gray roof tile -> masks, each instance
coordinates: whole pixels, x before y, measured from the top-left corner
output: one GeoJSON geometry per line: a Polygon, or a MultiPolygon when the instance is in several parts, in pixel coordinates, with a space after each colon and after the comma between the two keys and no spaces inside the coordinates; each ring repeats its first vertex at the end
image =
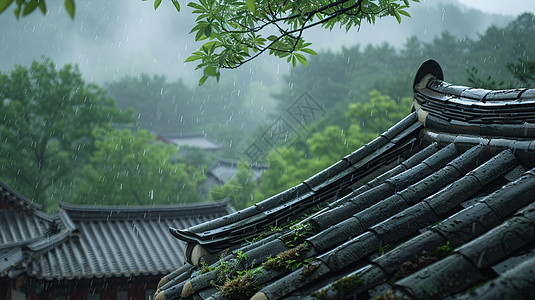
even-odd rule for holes
{"type": "Polygon", "coordinates": [[[59,214],[53,218],[41,218],[44,214],[37,210],[29,211],[24,207],[7,211],[0,211],[0,223],[10,225],[2,227],[0,235],[5,236],[10,233],[27,231],[27,234],[18,234],[16,244],[11,237],[2,247],[7,250],[0,253],[3,258],[0,271],[3,276],[16,276],[22,272],[34,277],[49,280],[114,277],[121,276],[126,277],[144,274],[167,274],[178,265],[184,264],[181,248],[185,245],[171,236],[160,234],[171,226],[187,227],[228,214],[232,209],[226,202],[176,206],[134,207],[95,207],[61,204],[59,214]]]}

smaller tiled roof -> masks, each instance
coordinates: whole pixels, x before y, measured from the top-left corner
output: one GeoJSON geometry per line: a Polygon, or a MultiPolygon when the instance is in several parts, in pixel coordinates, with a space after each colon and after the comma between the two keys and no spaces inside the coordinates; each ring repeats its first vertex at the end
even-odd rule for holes
{"type": "Polygon", "coordinates": [[[193,147],[197,147],[203,150],[208,151],[212,151],[221,150],[222,148],[221,146],[207,137],[203,134],[180,134],[178,135],[158,135],[157,139],[164,142],[173,144],[179,148],[185,146],[193,147]]]}
{"type": "Polygon", "coordinates": [[[34,203],[15,191],[6,184],[0,181],[0,274],[5,274],[17,263],[22,259],[22,253],[21,248],[29,246],[42,240],[47,236],[49,229],[53,223],[53,218],[47,215],[41,211],[41,206],[34,203]]]}
{"type": "MultiPolygon", "coordinates": [[[[219,184],[223,184],[228,181],[235,178],[236,174],[238,170],[238,161],[220,160],[218,162],[207,170],[207,175],[213,177],[219,184]]],[[[263,171],[268,168],[266,165],[256,164],[251,164],[250,169],[253,173],[256,180],[260,179],[263,171]]]]}
{"type": "Polygon", "coordinates": [[[0,209],[10,208],[15,207],[22,208],[34,211],[38,211],[42,209],[41,205],[38,204],[28,199],[10,187],[4,182],[0,181],[0,198],[3,200],[0,204],[0,209]]]}
{"type": "Polygon", "coordinates": [[[234,210],[227,201],[209,203],[184,205],[123,207],[115,206],[86,206],[61,203],[59,213],[54,217],[46,217],[46,221],[38,228],[27,228],[32,224],[29,220],[36,219],[44,213],[36,211],[27,212],[22,210],[0,211],[1,235],[4,243],[0,245],[0,253],[2,259],[0,272],[1,276],[15,277],[24,273],[32,277],[45,280],[52,280],[113,277],[127,277],[131,276],[165,274],[173,270],[176,266],[185,264],[181,249],[186,245],[170,236],[160,234],[171,226],[185,228],[223,216],[234,210]],[[6,240],[9,232],[26,232],[17,235],[20,241],[16,244],[6,240]]]}

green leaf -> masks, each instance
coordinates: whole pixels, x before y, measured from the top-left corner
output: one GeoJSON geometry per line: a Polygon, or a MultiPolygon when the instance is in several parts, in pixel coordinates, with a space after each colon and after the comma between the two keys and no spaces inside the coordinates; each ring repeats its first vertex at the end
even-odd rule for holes
{"type": "Polygon", "coordinates": [[[22,15],[25,16],[29,14],[33,11],[35,10],[35,9],[38,5],[39,1],[37,0],[32,0],[28,3],[27,3],[23,10],[22,15]]]}
{"type": "Polygon", "coordinates": [[[211,41],[206,43],[201,46],[201,50],[205,53],[209,55],[211,55],[214,51],[217,45],[217,42],[215,41],[211,41]]]}
{"type": "Polygon", "coordinates": [[[304,48],[299,50],[308,54],[314,55],[318,55],[317,54],[314,50],[308,48],[304,48]]]}
{"type": "Polygon", "coordinates": [[[199,4],[192,2],[191,2],[186,5],[197,10],[199,10],[203,12],[207,11],[206,10],[204,7],[199,4]]]}
{"type": "Polygon", "coordinates": [[[180,13],[180,5],[178,1],[179,0],[172,0],[172,2],[175,7],[178,13],[179,11],[180,13]]]}
{"type": "Polygon", "coordinates": [[[162,1],[163,0],[155,0],[154,5],[154,9],[156,10],[160,5],[162,1]]]}
{"type": "Polygon", "coordinates": [[[65,0],[65,7],[67,11],[71,17],[74,20],[75,8],[74,0],[65,0]]]}
{"type": "Polygon", "coordinates": [[[399,13],[397,12],[399,11],[394,10],[394,16],[395,16],[397,21],[399,22],[397,23],[401,23],[401,17],[399,13]]]}
{"type": "Polygon", "coordinates": [[[199,28],[199,31],[197,33],[195,37],[195,41],[198,41],[202,40],[203,36],[204,30],[200,30],[199,28]]]}
{"type": "Polygon", "coordinates": [[[398,10],[399,13],[405,16],[410,17],[411,17],[409,13],[405,11],[400,9],[401,10],[398,10]]]}
{"type": "Polygon", "coordinates": [[[212,66],[207,66],[203,71],[205,75],[213,76],[217,76],[218,73],[216,67],[212,66]]]}
{"type": "Polygon", "coordinates": [[[46,14],[47,9],[46,6],[45,2],[44,0],[40,0],[39,3],[39,7],[42,13],[45,14],[46,14]]]}
{"type": "Polygon", "coordinates": [[[202,58],[202,56],[196,55],[192,55],[187,58],[186,59],[184,62],[191,62],[202,58]]]}
{"type": "Polygon", "coordinates": [[[1,13],[9,7],[14,0],[0,0],[0,13],[1,13]]]}
{"type": "Polygon", "coordinates": [[[273,41],[277,40],[277,36],[273,35],[271,35],[267,37],[268,40],[273,41]]]}
{"type": "Polygon", "coordinates": [[[254,0],[246,0],[246,5],[249,10],[250,11],[254,14],[255,13],[256,5],[254,0]]]}
{"type": "Polygon", "coordinates": [[[305,56],[302,56],[304,55],[298,53],[294,53],[294,55],[300,63],[306,66],[308,66],[308,64],[305,56]]]}
{"type": "Polygon", "coordinates": [[[208,37],[212,36],[211,35],[212,29],[212,25],[210,24],[208,24],[204,29],[203,33],[208,37]]]}
{"type": "Polygon", "coordinates": [[[208,76],[207,75],[203,75],[200,79],[199,82],[199,86],[203,85],[206,81],[208,78],[208,76]]]}

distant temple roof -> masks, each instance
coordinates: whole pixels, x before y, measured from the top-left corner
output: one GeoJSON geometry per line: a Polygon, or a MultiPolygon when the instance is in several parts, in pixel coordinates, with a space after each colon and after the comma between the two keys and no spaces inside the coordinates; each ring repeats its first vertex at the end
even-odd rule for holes
{"type": "Polygon", "coordinates": [[[213,151],[220,150],[223,148],[213,141],[208,138],[203,134],[193,134],[185,135],[179,134],[181,135],[158,135],[157,139],[167,143],[173,144],[179,148],[185,146],[193,147],[197,147],[202,150],[209,151],[213,151]]]}
{"type": "Polygon", "coordinates": [[[164,206],[93,207],[61,203],[59,214],[51,218],[32,205],[32,210],[23,209],[18,203],[26,201],[0,181],[1,200],[0,221],[0,276],[15,278],[24,273],[29,276],[45,280],[52,280],[113,277],[125,277],[149,274],[166,274],[176,266],[184,264],[184,257],[181,250],[185,244],[171,236],[160,233],[170,227],[187,228],[233,212],[227,201],[214,203],[164,206]]]}
{"type": "MultiPolygon", "coordinates": [[[[207,170],[207,176],[212,177],[221,185],[230,180],[235,178],[236,174],[238,170],[238,161],[220,160],[218,162],[207,170]]],[[[251,164],[250,169],[253,173],[256,180],[260,179],[263,171],[267,169],[267,165],[255,164],[251,164]]]]}
{"type": "Polygon", "coordinates": [[[189,264],[165,276],[159,284],[156,299],[169,299],[193,297],[197,299],[334,299],[379,297],[383,299],[439,299],[451,297],[491,299],[534,299],[535,290],[535,89],[520,89],[496,91],[457,86],[445,82],[439,64],[431,60],[421,66],[415,78],[413,112],[377,138],[299,185],[243,210],[187,229],[169,229],[174,236],[187,243],[184,251],[189,264]]]}

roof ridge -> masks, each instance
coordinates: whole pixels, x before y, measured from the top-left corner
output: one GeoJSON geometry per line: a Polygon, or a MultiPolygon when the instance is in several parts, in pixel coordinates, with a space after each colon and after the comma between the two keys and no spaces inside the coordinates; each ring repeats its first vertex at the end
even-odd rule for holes
{"type": "Polygon", "coordinates": [[[150,205],[128,206],[100,205],[100,206],[76,204],[72,204],[64,202],[60,202],[60,209],[70,216],[70,218],[76,221],[94,219],[119,219],[137,217],[141,215],[146,218],[158,218],[166,215],[173,217],[194,213],[199,214],[212,212],[231,211],[229,198],[224,200],[202,203],[192,203],[177,205],[150,205]]]}
{"type": "MultiPolygon", "coordinates": [[[[535,103],[535,89],[526,89],[490,90],[454,85],[435,77],[434,73],[429,73],[425,76],[421,75],[426,72],[437,72],[437,70],[429,70],[426,61],[418,71],[414,86],[414,97],[413,106],[418,115],[420,121],[428,128],[444,132],[503,137],[531,138],[535,137],[535,111],[533,107],[535,103]]],[[[436,68],[440,68],[437,63],[436,68]]]]}
{"type": "Polygon", "coordinates": [[[0,180],[0,194],[4,194],[5,197],[9,200],[20,206],[23,206],[30,209],[39,211],[42,210],[42,206],[34,201],[30,200],[25,196],[21,194],[12,188],[4,182],[0,180]],[[15,198],[20,201],[13,201],[16,199],[12,199],[15,198]]]}

